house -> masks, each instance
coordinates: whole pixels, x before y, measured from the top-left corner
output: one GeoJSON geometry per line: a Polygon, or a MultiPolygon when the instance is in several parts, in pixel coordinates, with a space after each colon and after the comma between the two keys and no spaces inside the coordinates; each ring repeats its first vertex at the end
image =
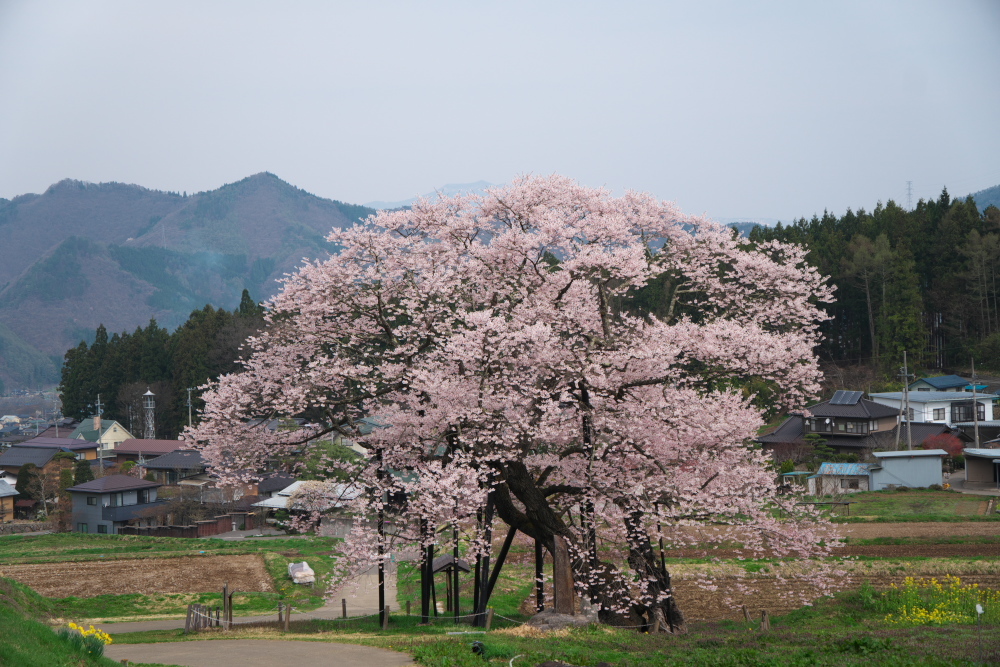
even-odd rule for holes
{"type": "Polygon", "coordinates": [[[131,438],[124,441],[116,447],[115,452],[116,462],[120,465],[128,461],[133,461],[142,465],[155,458],[183,448],[187,443],[183,441],[176,440],[142,439],[131,438]]]}
{"type": "Polygon", "coordinates": [[[171,452],[152,459],[143,464],[144,468],[155,476],[157,482],[166,485],[176,485],[187,479],[196,477],[205,473],[207,468],[200,451],[178,449],[171,452]]]}
{"type": "Polygon", "coordinates": [[[361,492],[356,485],[331,482],[311,481],[296,481],[270,497],[252,504],[254,507],[270,509],[300,510],[313,509],[324,510],[343,507],[348,501],[355,499],[361,492]],[[320,485],[328,487],[322,503],[324,507],[306,507],[304,503],[297,501],[292,501],[291,497],[302,489],[304,485],[320,485]]]}
{"type": "Polygon", "coordinates": [[[286,473],[276,473],[257,482],[257,495],[262,499],[271,498],[277,493],[288,487],[296,481],[296,478],[286,473]]]}
{"type": "MultiPolygon", "coordinates": [[[[920,379],[913,382],[908,387],[910,391],[964,392],[971,392],[972,388],[970,381],[957,375],[947,375],[920,379]]],[[[977,392],[982,393],[987,389],[987,385],[977,385],[977,392]]]]}
{"type": "Polygon", "coordinates": [[[113,420],[102,420],[100,414],[90,418],[84,419],[72,432],[69,437],[76,439],[81,439],[100,444],[101,448],[107,451],[115,450],[119,444],[134,437],[120,424],[113,420]]]}
{"type": "Polygon", "coordinates": [[[19,445],[13,445],[0,455],[0,473],[4,479],[16,478],[21,467],[28,463],[32,463],[44,472],[51,464],[55,455],[63,451],[60,447],[46,447],[42,446],[26,447],[19,445]]]}
{"type": "Polygon", "coordinates": [[[770,434],[760,436],[756,439],[766,448],[777,449],[784,445],[804,444],[806,435],[817,434],[839,453],[859,453],[877,448],[889,446],[894,442],[898,411],[863,398],[863,391],[837,391],[832,399],[808,407],[805,413],[792,416],[770,434]]]}
{"type": "MultiPolygon", "coordinates": [[[[992,403],[996,396],[962,391],[928,391],[909,392],[908,399],[909,403],[908,420],[914,423],[940,423],[953,427],[960,423],[986,420],[988,415],[992,416],[992,403]],[[973,404],[977,406],[978,417],[973,412],[973,404]]],[[[899,413],[906,397],[901,391],[870,394],[872,400],[882,405],[892,408],[899,413]]]]}
{"type": "Polygon", "coordinates": [[[80,426],[81,422],[70,418],[64,418],[53,423],[53,424],[38,434],[38,437],[68,438],[76,428],[80,426]]]}
{"type": "Polygon", "coordinates": [[[944,449],[931,449],[929,450],[917,450],[878,452],[872,453],[878,463],[870,468],[871,476],[870,489],[875,491],[902,486],[913,488],[924,488],[934,485],[941,485],[943,481],[943,460],[948,454],[944,449]]]}
{"type": "Polygon", "coordinates": [[[817,496],[832,495],[869,490],[869,464],[861,463],[822,463],[816,474],[807,478],[807,487],[809,495],[817,496]]]}
{"type": "Polygon", "coordinates": [[[109,534],[117,534],[120,528],[131,522],[145,521],[147,525],[155,525],[159,522],[155,517],[156,511],[168,504],[157,500],[157,490],[161,484],[138,479],[127,475],[110,475],[66,489],[71,498],[72,524],[75,532],[109,534]]]}
{"type": "Polygon", "coordinates": [[[1000,489],[1000,449],[978,448],[966,448],[963,453],[965,458],[965,482],[987,485],[995,485],[1000,489]]]}
{"type": "Polygon", "coordinates": [[[15,497],[19,494],[12,483],[0,480],[0,523],[9,522],[14,519],[15,511],[15,497]]]}
{"type": "Polygon", "coordinates": [[[94,460],[99,458],[99,454],[100,444],[79,439],[46,437],[40,436],[20,443],[16,446],[23,447],[36,447],[49,448],[56,447],[63,451],[67,451],[73,453],[78,460],[94,460]]]}

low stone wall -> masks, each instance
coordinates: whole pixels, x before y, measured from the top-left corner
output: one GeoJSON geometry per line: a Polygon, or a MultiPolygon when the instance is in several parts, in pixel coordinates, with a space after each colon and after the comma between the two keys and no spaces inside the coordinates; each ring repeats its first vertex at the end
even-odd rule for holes
{"type": "Polygon", "coordinates": [[[15,522],[13,523],[0,523],[0,535],[8,535],[44,531],[52,531],[56,530],[55,524],[50,522],[15,522]]]}

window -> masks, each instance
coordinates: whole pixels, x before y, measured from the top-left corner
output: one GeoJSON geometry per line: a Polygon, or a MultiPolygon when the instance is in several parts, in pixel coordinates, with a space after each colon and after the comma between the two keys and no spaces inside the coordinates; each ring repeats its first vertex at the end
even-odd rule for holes
{"type": "Polygon", "coordinates": [[[937,421],[941,421],[945,420],[945,408],[934,408],[933,411],[933,419],[937,421]]]}
{"type": "Polygon", "coordinates": [[[88,533],[88,524],[86,523],[78,523],[77,526],[77,532],[86,533],[88,533]]]}
{"type": "Polygon", "coordinates": [[[138,492],[138,503],[142,504],[150,502],[149,499],[149,489],[140,489],[138,492]]]}
{"type": "Polygon", "coordinates": [[[982,403],[976,402],[977,414],[974,418],[972,410],[973,406],[970,400],[965,402],[951,404],[952,422],[967,422],[974,421],[977,417],[980,421],[985,420],[985,408],[982,403]]]}
{"type": "Polygon", "coordinates": [[[95,496],[88,496],[86,501],[87,505],[96,506],[97,504],[97,497],[95,496]]]}
{"type": "Polygon", "coordinates": [[[107,526],[100,523],[97,527],[97,532],[100,534],[107,534],[107,526]]]}
{"type": "Polygon", "coordinates": [[[872,433],[878,430],[878,422],[875,420],[873,420],[869,422],[869,429],[872,433]]]}
{"type": "Polygon", "coordinates": [[[842,489],[848,489],[859,490],[859,480],[855,479],[841,479],[840,481],[842,489]]]}
{"type": "Polygon", "coordinates": [[[916,390],[919,391],[930,391],[930,388],[928,387],[920,387],[916,390]]]}

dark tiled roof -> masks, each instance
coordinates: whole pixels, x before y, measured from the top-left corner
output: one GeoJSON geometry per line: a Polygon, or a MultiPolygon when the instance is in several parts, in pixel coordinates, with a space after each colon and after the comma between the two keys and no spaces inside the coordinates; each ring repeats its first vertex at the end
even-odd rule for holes
{"type": "Polygon", "coordinates": [[[893,408],[865,399],[860,399],[855,405],[832,405],[827,401],[808,407],[809,412],[818,417],[834,417],[871,419],[895,416],[899,414],[898,408],[893,408]]]}
{"type": "Polygon", "coordinates": [[[158,457],[147,462],[144,467],[151,469],[164,469],[171,470],[175,469],[184,470],[189,470],[207,467],[199,451],[195,450],[176,450],[167,454],[158,457]]]}
{"type": "Polygon", "coordinates": [[[103,477],[75,486],[68,488],[67,491],[98,493],[103,492],[113,492],[158,487],[162,484],[139,479],[126,475],[111,475],[103,477]]]}
{"type": "Polygon", "coordinates": [[[55,455],[62,450],[58,447],[23,447],[20,445],[14,445],[0,455],[0,466],[21,466],[28,463],[32,463],[40,467],[48,463],[55,455]]]}
{"type": "Polygon", "coordinates": [[[136,439],[127,439],[118,445],[114,451],[118,454],[129,454],[160,455],[167,454],[182,447],[187,444],[185,441],[152,439],[136,439]]]}
{"type": "Polygon", "coordinates": [[[21,446],[44,447],[57,447],[72,450],[91,449],[95,449],[99,447],[97,443],[84,440],[59,437],[61,438],[39,436],[18,444],[21,446]]]}
{"type": "Polygon", "coordinates": [[[262,480],[258,484],[258,489],[259,493],[272,493],[280,491],[286,488],[296,481],[295,477],[282,473],[277,474],[262,480]]]}
{"type": "MultiPolygon", "coordinates": [[[[872,433],[862,437],[833,434],[820,434],[829,446],[839,449],[870,449],[890,447],[895,443],[895,428],[890,430],[872,433]]],[[[792,416],[772,433],[758,437],[757,441],[765,444],[804,443],[801,416],[792,416]]],[[[918,445],[929,437],[945,433],[951,433],[963,439],[968,440],[961,432],[944,424],[928,423],[912,423],[911,428],[913,445],[918,445]]],[[[905,423],[900,432],[900,442],[905,443],[907,435],[905,423]]]]}

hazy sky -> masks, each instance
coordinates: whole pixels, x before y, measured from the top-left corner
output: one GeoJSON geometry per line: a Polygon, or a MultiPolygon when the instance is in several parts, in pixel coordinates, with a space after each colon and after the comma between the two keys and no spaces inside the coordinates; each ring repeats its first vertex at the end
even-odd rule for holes
{"type": "Polygon", "coordinates": [[[875,205],[879,199],[906,203],[906,181],[912,181],[914,198],[936,196],[945,184],[957,196],[1000,183],[1000,5],[997,0],[813,2],[542,2],[145,2],[61,2],[0,0],[0,198],[38,191],[63,178],[137,183],[152,188],[195,193],[265,170],[320,196],[356,203],[403,199],[445,184],[485,180],[500,184],[521,173],[562,173],[589,185],[638,189],[678,202],[685,211],[723,217],[789,218],[875,205]]]}

